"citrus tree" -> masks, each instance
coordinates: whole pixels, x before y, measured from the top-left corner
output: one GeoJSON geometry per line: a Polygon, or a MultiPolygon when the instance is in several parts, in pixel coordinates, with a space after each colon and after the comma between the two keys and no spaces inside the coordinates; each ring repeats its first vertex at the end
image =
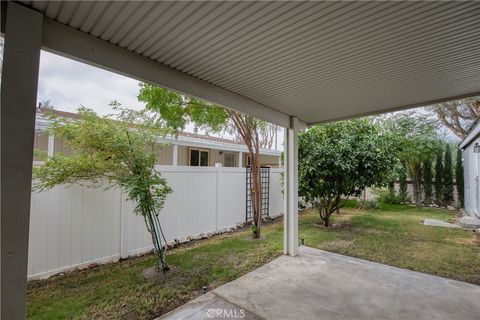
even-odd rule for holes
{"type": "Polygon", "coordinates": [[[73,150],[72,154],[67,156],[62,153],[55,153],[52,157],[46,158],[42,166],[33,167],[33,189],[39,191],[49,189],[58,185],[77,184],[93,187],[119,187],[125,191],[130,199],[136,203],[135,213],[144,217],[147,228],[151,235],[157,260],[157,267],[164,271],[168,269],[165,261],[166,243],[158,218],[159,212],[163,206],[168,194],[173,192],[159,172],[154,169],[155,159],[153,151],[156,137],[163,133],[158,128],[157,121],[146,113],[117,108],[118,114],[114,117],[100,117],[92,109],[82,108],[78,109],[78,119],[61,118],[52,115],[48,131],[58,137],[63,137],[65,142],[73,150]]]}
{"type": "Polygon", "coordinates": [[[382,134],[377,126],[367,119],[361,119],[316,126],[311,128],[304,132],[299,134],[299,170],[298,174],[299,188],[299,195],[316,208],[325,226],[329,227],[329,218],[339,208],[341,197],[359,196],[366,187],[379,186],[386,186],[392,178],[394,167],[397,162],[397,148],[391,135],[387,133],[382,134]]]}

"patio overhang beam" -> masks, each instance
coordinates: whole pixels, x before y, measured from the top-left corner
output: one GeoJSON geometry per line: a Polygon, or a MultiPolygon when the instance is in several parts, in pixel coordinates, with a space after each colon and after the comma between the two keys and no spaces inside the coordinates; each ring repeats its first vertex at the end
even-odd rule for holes
{"type": "Polygon", "coordinates": [[[135,79],[164,87],[185,94],[243,113],[251,115],[255,117],[283,127],[288,127],[290,119],[289,115],[226,90],[212,84],[171,68],[153,60],[100,39],[45,17],[44,22],[42,47],[48,51],[135,79]]]}

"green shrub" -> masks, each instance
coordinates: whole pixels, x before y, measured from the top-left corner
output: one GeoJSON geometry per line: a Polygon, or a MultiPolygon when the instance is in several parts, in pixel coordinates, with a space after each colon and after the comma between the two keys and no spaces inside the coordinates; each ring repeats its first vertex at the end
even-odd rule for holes
{"type": "Polygon", "coordinates": [[[390,190],[382,188],[380,189],[374,189],[374,194],[375,192],[377,202],[383,204],[402,204],[409,201],[409,198],[404,196],[403,194],[399,194],[393,193],[390,190]]]}
{"type": "Polygon", "coordinates": [[[378,201],[374,199],[372,200],[362,200],[358,201],[357,206],[358,209],[369,210],[376,210],[380,209],[380,205],[378,201]]]}
{"type": "Polygon", "coordinates": [[[358,207],[358,203],[357,199],[341,199],[340,203],[340,207],[351,208],[356,208],[358,207]]]}
{"type": "Polygon", "coordinates": [[[399,184],[400,182],[399,189],[399,197],[403,202],[407,202],[409,200],[408,197],[408,193],[407,174],[407,170],[405,166],[405,165],[404,161],[402,164],[402,168],[399,173],[399,184]]]}
{"type": "Polygon", "coordinates": [[[450,146],[447,143],[444,155],[443,180],[443,203],[448,206],[454,200],[453,193],[454,190],[453,181],[452,155],[450,146]]]}

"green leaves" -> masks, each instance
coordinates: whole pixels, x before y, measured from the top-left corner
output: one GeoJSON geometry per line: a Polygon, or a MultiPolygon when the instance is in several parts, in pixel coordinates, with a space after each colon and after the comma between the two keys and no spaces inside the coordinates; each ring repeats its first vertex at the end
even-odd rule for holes
{"type": "Polygon", "coordinates": [[[339,206],[340,195],[346,197],[359,195],[365,187],[385,185],[391,178],[393,168],[397,160],[398,148],[395,143],[395,139],[391,135],[381,132],[378,126],[367,119],[358,119],[312,127],[305,132],[299,134],[299,195],[318,208],[324,220],[339,206]]]}
{"type": "Polygon", "coordinates": [[[166,197],[171,191],[166,182],[154,168],[155,160],[153,152],[157,135],[163,132],[155,117],[143,111],[136,111],[122,108],[118,103],[114,103],[115,110],[120,112],[115,116],[100,117],[90,109],[82,108],[78,109],[78,119],[70,119],[50,116],[52,123],[47,130],[58,138],[63,138],[65,142],[72,150],[74,154],[67,156],[61,153],[55,153],[51,158],[47,158],[43,165],[33,168],[33,190],[45,190],[61,184],[85,184],[89,186],[118,186],[124,189],[132,200],[137,201],[138,205],[136,212],[142,215],[146,215],[145,208],[160,210],[163,206],[166,197]]]}
{"type": "Polygon", "coordinates": [[[227,112],[224,108],[210,104],[198,99],[185,96],[178,93],[149,84],[145,83],[141,83],[138,98],[140,102],[145,102],[148,110],[157,112],[164,125],[177,133],[181,132],[186,128],[187,124],[193,122],[199,128],[207,131],[218,132],[225,130],[229,123],[228,122],[229,117],[227,112]]]}

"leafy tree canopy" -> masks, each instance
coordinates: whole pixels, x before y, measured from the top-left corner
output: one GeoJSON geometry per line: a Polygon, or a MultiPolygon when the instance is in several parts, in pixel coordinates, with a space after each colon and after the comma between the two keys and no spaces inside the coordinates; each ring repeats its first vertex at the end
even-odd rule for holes
{"type": "Polygon", "coordinates": [[[159,116],[159,122],[171,129],[175,135],[185,129],[189,123],[193,123],[197,128],[205,130],[207,132],[227,132],[234,135],[238,141],[243,141],[248,148],[252,173],[252,182],[250,190],[252,197],[252,202],[254,225],[253,230],[255,237],[260,237],[260,232],[262,197],[260,170],[259,151],[260,147],[271,147],[277,128],[269,123],[254,118],[248,115],[243,114],[211,104],[195,98],[186,96],[157,86],[145,83],[141,83],[138,99],[146,104],[147,109],[157,112],[159,116]]]}
{"type": "Polygon", "coordinates": [[[337,210],[340,203],[340,197],[359,196],[365,187],[386,185],[391,179],[394,167],[398,160],[397,155],[398,150],[392,135],[388,132],[381,132],[378,126],[367,119],[358,119],[312,127],[305,132],[299,134],[299,194],[318,209],[322,219],[327,227],[330,215],[337,210]]]}
{"type": "Polygon", "coordinates": [[[435,155],[440,149],[442,145],[438,130],[436,121],[427,115],[411,112],[402,112],[383,118],[384,130],[389,131],[393,135],[400,150],[399,155],[400,160],[404,162],[406,166],[409,175],[412,179],[414,190],[414,200],[418,205],[420,202],[420,192],[421,170],[421,165],[426,161],[432,160],[435,155]]]}
{"type": "Polygon", "coordinates": [[[158,267],[166,268],[164,261],[165,245],[158,219],[158,214],[167,196],[172,190],[159,172],[154,169],[155,159],[153,152],[156,138],[163,130],[158,127],[155,117],[143,111],[139,112],[121,108],[116,104],[118,114],[114,117],[100,117],[90,109],[82,108],[78,110],[78,119],[70,119],[51,116],[52,123],[48,130],[58,137],[63,137],[69,147],[73,150],[73,154],[67,156],[61,153],[55,153],[52,157],[45,159],[44,165],[33,167],[33,190],[40,190],[49,189],[61,184],[84,184],[89,187],[98,186],[120,186],[136,204],[135,213],[142,215],[151,234],[157,257],[158,267]]]}
{"type": "Polygon", "coordinates": [[[180,132],[186,128],[187,124],[194,123],[200,129],[213,132],[220,132],[226,129],[227,121],[229,118],[228,112],[222,107],[210,104],[201,100],[191,97],[185,96],[175,92],[153,85],[145,83],[141,83],[138,97],[139,101],[145,102],[148,109],[158,112],[162,121],[164,121],[165,127],[172,129],[176,132],[180,132]]]}

